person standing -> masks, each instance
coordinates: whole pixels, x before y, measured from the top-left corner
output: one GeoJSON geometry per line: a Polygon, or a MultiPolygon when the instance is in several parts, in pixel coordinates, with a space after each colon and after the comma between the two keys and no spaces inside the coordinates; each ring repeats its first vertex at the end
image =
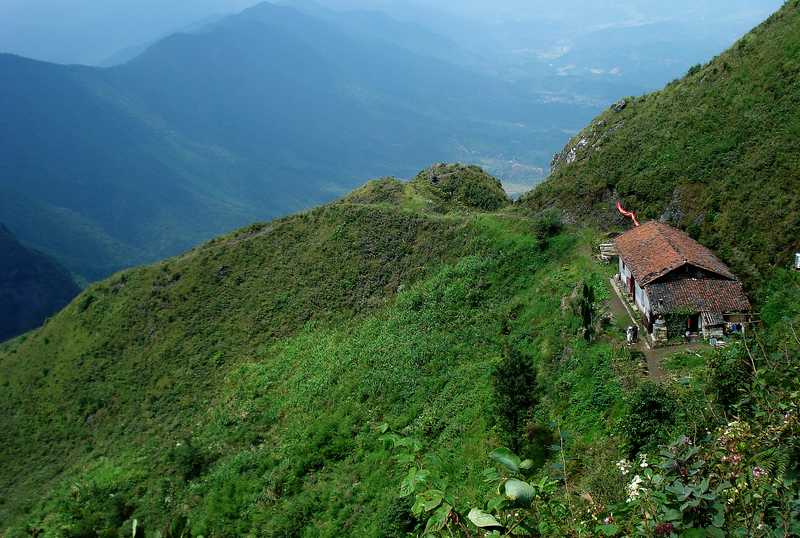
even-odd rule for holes
{"type": "Polygon", "coordinates": [[[630,345],[632,342],[632,335],[633,333],[631,325],[630,327],[629,325],[626,331],[626,337],[628,345],[630,345]]]}

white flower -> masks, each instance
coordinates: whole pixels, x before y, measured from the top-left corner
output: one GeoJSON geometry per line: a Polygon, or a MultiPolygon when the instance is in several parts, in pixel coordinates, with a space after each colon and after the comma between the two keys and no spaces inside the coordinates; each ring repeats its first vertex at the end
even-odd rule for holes
{"type": "Polygon", "coordinates": [[[626,502],[631,502],[637,498],[640,494],[640,491],[645,489],[639,486],[643,481],[639,475],[635,475],[631,483],[627,486],[626,491],[628,495],[626,502]]]}
{"type": "Polygon", "coordinates": [[[620,471],[622,475],[625,475],[629,473],[630,469],[633,465],[632,463],[624,459],[621,459],[616,465],[616,466],[620,471]]]}

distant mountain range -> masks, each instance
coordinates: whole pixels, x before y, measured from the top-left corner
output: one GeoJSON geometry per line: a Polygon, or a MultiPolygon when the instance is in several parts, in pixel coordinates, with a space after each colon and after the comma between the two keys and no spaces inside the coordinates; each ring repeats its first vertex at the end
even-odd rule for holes
{"type": "MultiPolygon", "coordinates": [[[[258,220],[265,220],[327,202],[374,177],[391,174],[406,178],[430,163],[445,160],[478,162],[500,177],[522,178],[532,187],[566,131],[575,130],[592,111],[575,105],[544,104],[526,87],[492,78],[401,46],[431,33],[378,15],[343,22],[313,17],[289,7],[263,3],[190,34],[178,33],[163,39],[126,64],[110,68],[54,65],[10,55],[0,55],[0,218],[22,240],[54,255],[84,282],[98,279],[120,269],[173,255],[225,231],[258,220]]],[[[441,57],[469,54],[445,39],[430,36],[441,57]]]]}
{"type": "Polygon", "coordinates": [[[0,342],[24,333],[41,325],[46,318],[55,314],[70,302],[80,291],[66,269],[57,262],[54,258],[20,243],[1,222],[0,225],[0,342]]]}

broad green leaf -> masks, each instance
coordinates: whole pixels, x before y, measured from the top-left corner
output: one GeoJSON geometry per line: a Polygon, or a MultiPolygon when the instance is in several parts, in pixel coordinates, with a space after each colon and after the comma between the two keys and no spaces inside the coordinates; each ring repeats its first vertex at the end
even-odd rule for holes
{"type": "Polygon", "coordinates": [[[494,510],[503,509],[508,503],[507,499],[500,496],[496,496],[492,498],[487,502],[487,508],[490,510],[494,510]]]}
{"type": "Polygon", "coordinates": [[[180,538],[183,534],[189,520],[187,517],[179,514],[175,516],[170,526],[169,534],[171,538],[180,538]]]}
{"type": "Polygon", "coordinates": [[[561,446],[559,445],[551,445],[550,450],[557,451],[561,451],[561,446]]]}
{"type": "Polygon", "coordinates": [[[434,512],[428,520],[425,531],[426,533],[435,532],[442,529],[446,524],[448,516],[453,507],[447,504],[443,504],[434,512]]]}
{"type": "Polygon", "coordinates": [[[526,459],[520,463],[519,468],[521,470],[529,470],[533,468],[534,464],[533,460],[529,459],[526,459]]]}
{"type": "Polygon", "coordinates": [[[721,528],[724,524],[725,520],[725,505],[721,503],[713,503],[711,511],[715,514],[712,522],[713,527],[721,528]]]}
{"type": "Polygon", "coordinates": [[[406,446],[410,448],[414,452],[418,452],[422,450],[422,443],[418,439],[412,438],[402,438],[397,442],[397,446],[406,446]]]}
{"type": "Polygon", "coordinates": [[[666,486],[665,489],[676,493],[682,493],[685,491],[685,487],[679,479],[677,479],[671,484],[666,486]]]}
{"type": "Polygon", "coordinates": [[[528,483],[515,479],[511,479],[501,484],[499,493],[503,494],[510,500],[514,502],[519,506],[527,508],[531,506],[536,496],[536,489],[528,483]]]}
{"type": "Polygon", "coordinates": [[[390,433],[382,435],[377,439],[380,441],[384,441],[392,443],[392,447],[397,447],[401,439],[400,436],[394,433],[390,433]]]}
{"type": "Polygon", "coordinates": [[[504,466],[513,472],[518,472],[520,462],[520,458],[514,454],[508,449],[503,447],[493,450],[489,455],[490,459],[504,466]]]}
{"type": "Polygon", "coordinates": [[[423,505],[423,511],[429,511],[435,508],[440,505],[444,497],[440,494],[434,495],[423,505]]]}
{"type": "Polygon", "coordinates": [[[411,509],[413,515],[418,517],[422,513],[425,499],[422,495],[418,495],[411,509]]]}
{"type": "Polygon", "coordinates": [[[430,472],[424,469],[418,469],[415,467],[410,467],[408,474],[401,483],[400,498],[409,495],[414,492],[418,483],[424,483],[430,472]]]}
{"type": "Polygon", "coordinates": [[[503,525],[499,522],[489,513],[477,508],[473,508],[469,513],[467,517],[474,525],[481,528],[494,527],[498,527],[503,528],[503,525]]]}
{"type": "Polygon", "coordinates": [[[711,538],[725,538],[725,533],[721,529],[714,526],[709,526],[705,528],[706,534],[708,536],[711,538]]]}
{"type": "Polygon", "coordinates": [[[674,521],[679,520],[682,518],[682,514],[679,510],[673,509],[668,509],[664,517],[665,522],[666,521],[674,521]]]}

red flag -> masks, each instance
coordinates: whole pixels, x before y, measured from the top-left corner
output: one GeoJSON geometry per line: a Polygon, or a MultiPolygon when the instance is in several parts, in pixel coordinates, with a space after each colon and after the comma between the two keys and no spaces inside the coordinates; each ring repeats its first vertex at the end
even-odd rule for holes
{"type": "Polygon", "coordinates": [[[634,222],[635,226],[639,226],[639,222],[637,221],[633,212],[623,210],[620,204],[621,203],[617,203],[617,208],[622,215],[632,218],[633,222],[634,222]]]}

